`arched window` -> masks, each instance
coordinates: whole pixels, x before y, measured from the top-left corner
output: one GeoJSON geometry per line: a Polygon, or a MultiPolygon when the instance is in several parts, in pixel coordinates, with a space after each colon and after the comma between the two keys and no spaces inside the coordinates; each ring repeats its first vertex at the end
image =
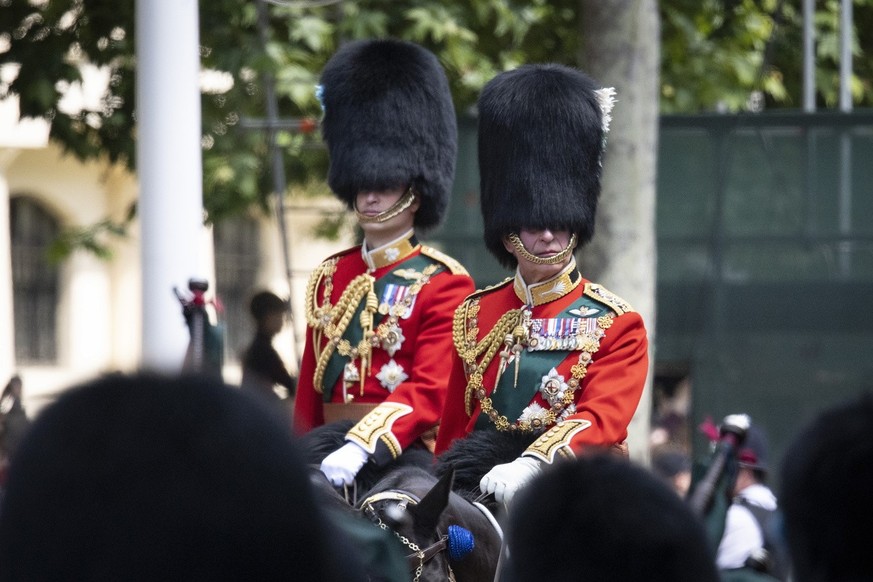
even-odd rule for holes
{"type": "Polygon", "coordinates": [[[248,302],[254,290],[254,286],[260,262],[259,247],[259,226],[256,220],[250,218],[236,217],[215,224],[213,230],[216,270],[216,294],[224,307],[224,312],[221,317],[225,323],[226,334],[225,341],[225,360],[229,362],[237,362],[250,341],[254,332],[254,327],[249,315],[248,302]]]}
{"type": "Polygon", "coordinates": [[[59,267],[49,262],[46,257],[47,248],[59,233],[59,223],[48,211],[32,198],[20,196],[10,199],[11,252],[12,256],[15,352],[17,364],[52,364],[57,362],[57,327],[56,318],[59,294],[59,267]]]}

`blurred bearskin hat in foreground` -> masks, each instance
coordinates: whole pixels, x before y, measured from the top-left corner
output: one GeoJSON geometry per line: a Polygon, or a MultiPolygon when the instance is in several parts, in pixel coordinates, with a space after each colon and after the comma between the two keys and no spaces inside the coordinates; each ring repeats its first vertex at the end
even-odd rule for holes
{"type": "Polygon", "coordinates": [[[420,46],[404,41],[386,39],[351,42],[345,45],[329,60],[322,73],[319,90],[323,110],[322,133],[328,148],[330,160],[328,183],[335,194],[353,209],[357,192],[411,186],[420,197],[421,203],[415,217],[415,227],[426,229],[438,225],[446,211],[454,177],[457,147],[457,121],[445,72],[434,55],[420,46]]]}
{"type": "Polygon", "coordinates": [[[487,248],[505,267],[514,268],[517,260],[504,248],[502,240],[507,234],[520,232],[521,228],[567,230],[576,234],[580,246],[589,241],[593,235],[596,207],[600,191],[601,157],[613,102],[614,89],[599,89],[593,80],[578,70],[555,64],[524,65],[500,74],[486,85],[479,98],[478,153],[482,210],[487,248]]]}

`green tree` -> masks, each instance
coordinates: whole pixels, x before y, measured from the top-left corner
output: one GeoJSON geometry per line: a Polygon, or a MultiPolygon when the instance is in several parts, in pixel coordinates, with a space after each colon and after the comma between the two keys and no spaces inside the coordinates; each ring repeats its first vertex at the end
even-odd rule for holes
{"type": "MultiPolygon", "coordinates": [[[[799,108],[802,104],[802,65],[803,21],[800,3],[781,0],[668,0],[660,3],[662,23],[662,65],[661,110],[670,113],[689,113],[708,110],[738,111],[746,109],[752,91],[762,93],[768,108],[799,108]]],[[[818,107],[836,107],[839,91],[839,31],[840,0],[817,1],[815,14],[816,46],[815,71],[818,107]]],[[[865,34],[873,24],[873,0],[854,0],[853,65],[852,93],[857,107],[873,107],[873,64],[866,56],[873,52],[873,36],[865,34]]]]}
{"type": "MultiPolygon", "coordinates": [[[[266,210],[271,189],[266,133],[251,128],[248,121],[264,117],[263,77],[267,72],[274,77],[281,115],[285,118],[317,118],[319,110],[313,89],[321,69],[342,39],[392,36],[417,41],[438,53],[447,68],[460,111],[471,106],[484,83],[499,71],[532,60],[556,60],[572,64],[576,41],[574,4],[566,0],[555,3],[539,0],[519,8],[508,2],[391,2],[386,0],[311,7],[302,2],[271,4],[266,44],[258,36],[256,3],[239,0],[213,0],[200,3],[201,57],[204,68],[223,73],[224,84],[216,89],[204,88],[202,106],[204,183],[204,203],[208,219],[216,221],[257,204],[266,210]]],[[[19,2],[3,1],[0,13],[0,64],[20,65],[17,78],[0,87],[0,98],[17,94],[22,116],[51,119],[51,138],[81,161],[101,157],[135,170],[135,72],[133,3],[118,3],[111,0],[63,0],[19,2]],[[87,63],[108,68],[110,75],[108,90],[98,108],[68,111],[59,105],[64,91],[81,80],[80,65],[87,63]]],[[[287,130],[278,132],[277,141],[285,151],[286,174],[293,183],[306,184],[325,175],[326,159],[316,135],[287,130]]],[[[69,240],[89,240],[88,228],[69,240]]]]}
{"type": "MultiPolygon", "coordinates": [[[[251,127],[247,121],[264,117],[263,75],[269,73],[275,78],[280,114],[285,118],[318,118],[319,110],[313,91],[320,69],[342,40],[390,35],[418,42],[435,51],[446,67],[459,111],[470,108],[483,85],[497,72],[527,62],[553,61],[577,66],[582,49],[580,22],[583,16],[579,0],[469,0],[365,1],[316,6],[304,1],[271,1],[266,47],[258,37],[256,3],[242,0],[212,0],[200,3],[202,66],[223,73],[227,83],[218,90],[203,90],[204,203],[209,220],[219,220],[256,204],[266,209],[271,188],[266,134],[251,127]]],[[[0,88],[0,98],[18,94],[22,115],[51,119],[51,138],[82,160],[102,157],[135,170],[134,49],[134,3],[109,0],[0,0],[0,63],[21,65],[16,78],[0,88]],[[65,88],[79,81],[82,62],[109,68],[111,81],[101,104],[94,110],[66,111],[58,104],[65,88]]],[[[796,5],[779,0],[668,0],[659,3],[663,44],[660,104],[663,112],[689,112],[718,109],[742,110],[752,91],[763,91],[769,107],[798,106],[800,81],[800,19],[796,5]]],[[[283,129],[277,139],[285,154],[286,174],[292,183],[310,184],[325,175],[326,159],[316,134],[283,129]]],[[[817,70],[820,103],[832,106],[837,97],[837,31],[839,0],[818,3],[817,22],[819,33],[817,70]]],[[[855,100],[858,107],[873,104],[873,64],[862,56],[872,51],[870,38],[856,38],[855,100]]],[[[866,31],[873,22],[873,0],[855,0],[856,29],[866,31]]]]}

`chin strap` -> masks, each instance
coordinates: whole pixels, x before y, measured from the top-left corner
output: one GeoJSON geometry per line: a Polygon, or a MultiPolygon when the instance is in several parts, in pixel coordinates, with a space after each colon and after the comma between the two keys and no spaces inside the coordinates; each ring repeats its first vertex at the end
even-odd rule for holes
{"type": "Polygon", "coordinates": [[[359,223],[383,223],[397,216],[411,206],[415,199],[415,194],[411,185],[401,198],[389,208],[380,214],[373,216],[369,216],[362,214],[358,210],[355,206],[355,214],[359,223]]]}
{"type": "Polygon", "coordinates": [[[555,255],[546,258],[542,258],[532,254],[525,248],[517,233],[509,233],[508,240],[523,259],[534,264],[541,265],[549,265],[558,264],[564,261],[572,253],[576,246],[577,242],[576,233],[572,234],[567,247],[555,255]]]}

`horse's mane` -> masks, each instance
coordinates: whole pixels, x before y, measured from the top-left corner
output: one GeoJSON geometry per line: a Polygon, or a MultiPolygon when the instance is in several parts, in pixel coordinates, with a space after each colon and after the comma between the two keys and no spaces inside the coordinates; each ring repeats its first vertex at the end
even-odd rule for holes
{"type": "Polygon", "coordinates": [[[379,492],[403,487],[402,488],[418,495],[423,494],[430,490],[437,481],[437,477],[430,472],[420,467],[411,465],[397,467],[378,481],[373,487],[369,488],[368,492],[371,493],[379,492]]]}
{"type": "MultiPolygon", "coordinates": [[[[326,456],[340,448],[346,443],[345,436],[355,423],[350,420],[342,420],[318,427],[299,438],[299,448],[303,453],[305,462],[311,466],[318,467],[326,456]]],[[[424,448],[409,447],[394,461],[384,466],[378,466],[373,463],[366,463],[356,477],[359,491],[363,492],[369,490],[384,476],[399,467],[417,467],[427,472],[433,472],[433,455],[424,448]]]]}
{"type": "Polygon", "coordinates": [[[345,444],[344,437],[354,424],[352,420],[344,420],[320,426],[299,437],[299,450],[303,453],[305,462],[311,465],[319,465],[326,456],[345,444]]]}
{"type": "Polygon", "coordinates": [[[532,443],[536,435],[520,433],[500,432],[493,430],[478,430],[461,439],[456,439],[448,450],[438,456],[435,473],[438,477],[453,469],[455,474],[453,491],[469,499],[475,499],[479,492],[479,483],[482,477],[496,465],[510,462],[522,454],[525,449],[532,443]]]}

